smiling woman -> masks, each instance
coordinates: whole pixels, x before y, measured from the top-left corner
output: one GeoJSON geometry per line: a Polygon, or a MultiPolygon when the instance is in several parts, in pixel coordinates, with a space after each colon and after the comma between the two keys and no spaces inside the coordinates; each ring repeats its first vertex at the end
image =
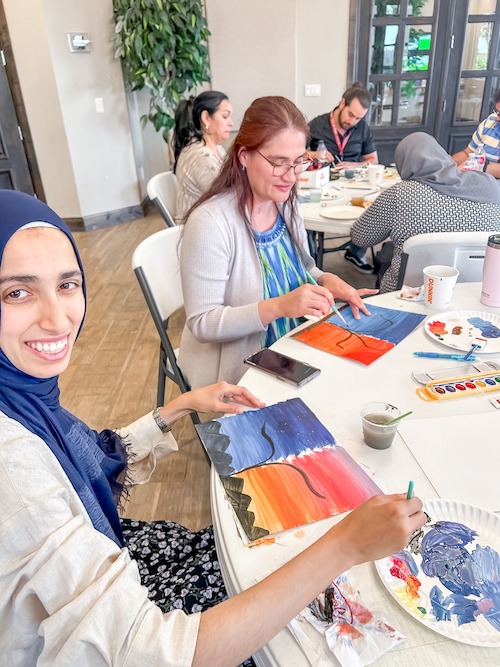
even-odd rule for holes
{"type": "Polygon", "coordinates": [[[329,312],[336,297],[349,302],[356,316],[360,310],[369,314],[360,297],[373,290],[356,290],[336,276],[318,269],[309,253],[304,223],[297,206],[296,189],[298,176],[310,163],[306,150],[308,127],[306,119],[293,103],[283,97],[264,97],[255,100],[246,112],[221,172],[209,190],[191,209],[185,227],[181,250],[181,273],[186,311],[186,322],[181,341],[179,363],[191,386],[196,387],[223,377],[238,381],[245,370],[244,359],[262,347],[267,347],[296,326],[304,315],[322,316],[329,312]]]}
{"type": "Polygon", "coordinates": [[[235,665],[264,645],[339,574],[358,562],[381,557],[402,549],[412,532],[425,522],[421,500],[399,496],[371,498],[309,548],[265,580],[227,601],[210,526],[196,534],[168,521],[149,523],[119,519],[117,508],[125,484],[148,482],[157,459],[178,449],[169,425],[189,411],[241,413],[244,407],[259,408],[264,405],[243,388],[222,383],[183,394],[123,429],[96,432],[60,405],[57,371],[65,370],[85,312],[85,285],[83,271],[74,240],[64,222],[43,203],[23,193],[0,190],[0,643],[3,663],[13,667],[36,665],[148,666],[152,664],[202,667],[235,665]]]}
{"type": "Polygon", "coordinates": [[[58,229],[46,227],[23,228],[11,237],[5,248],[0,281],[2,291],[1,312],[0,347],[13,364],[25,373],[37,378],[50,378],[63,372],[68,365],[73,345],[83,320],[85,305],[83,290],[83,275],[70,240],[58,229]]]}

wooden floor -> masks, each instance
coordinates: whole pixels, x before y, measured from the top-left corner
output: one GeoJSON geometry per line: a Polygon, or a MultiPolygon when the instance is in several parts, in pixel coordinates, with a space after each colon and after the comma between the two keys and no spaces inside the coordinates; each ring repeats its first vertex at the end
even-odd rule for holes
{"type": "MultiPolygon", "coordinates": [[[[75,348],[70,366],[61,377],[61,403],[96,430],[125,426],[155,407],[159,340],[131,266],[131,254],[141,240],[163,228],[164,224],[158,215],[152,214],[146,218],[95,231],[74,233],[81,254],[86,273],[88,299],[85,323],[75,348]]],[[[189,417],[185,417],[174,426],[174,433],[179,443],[179,453],[170,455],[157,465],[151,483],[133,488],[124,512],[125,516],[146,520],[174,520],[196,531],[211,522],[209,499],[209,466],[189,417]]],[[[355,286],[372,286],[375,279],[360,274],[342,259],[343,253],[332,253],[325,256],[325,270],[333,270],[355,286]]],[[[178,343],[184,319],[180,312],[171,323],[174,341],[178,343]]],[[[177,387],[168,382],[166,400],[177,394],[177,387]]]]}

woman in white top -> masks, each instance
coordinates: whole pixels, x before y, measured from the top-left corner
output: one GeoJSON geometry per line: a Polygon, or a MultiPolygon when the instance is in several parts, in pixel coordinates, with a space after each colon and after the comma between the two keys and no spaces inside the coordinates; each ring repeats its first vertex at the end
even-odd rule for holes
{"type": "MultiPolygon", "coordinates": [[[[204,563],[209,536],[201,535],[198,543],[186,542],[183,561],[173,572],[167,567],[176,543],[183,542],[182,527],[167,525],[176,539],[165,541],[164,522],[155,522],[148,549],[157,555],[156,581],[141,581],[144,572],[130,556],[116,507],[125,481],[146,482],[157,458],[177,449],[168,424],[190,410],[240,412],[242,407],[225,401],[229,398],[251,407],[262,406],[246,389],[223,384],[182,395],[122,430],[95,432],[59,404],[58,374],[67,368],[86,308],[84,272],[73,237],[61,219],[43,203],[23,193],[0,189],[0,664],[12,667],[31,665],[134,666],[151,665],[231,667],[263,646],[338,575],[358,563],[387,556],[407,545],[411,533],[425,523],[421,500],[400,495],[375,497],[354,511],[301,554],[244,593],[214,606],[211,588],[205,601],[186,614],[182,598],[169,607],[154,603],[156,590],[169,594],[172,576],[184,572],[186,589],[199,587],[200,575],[191,576],[185,561],[200,554],[204,563]]],[[[207,578],[212,586],[222,585],[218,566],[207,578]]],[[[139,543],[145,545],[144,524],[139,526],[139,543]]]]}
{"type": "Polygon", "coordinates": [[[175,172],[178,186],[175,218],[177,223],[182,222],[186,214],[199,197],[206,192],[220,171],[227,153],[221,143],[228,139],[233,125],[232,116],[232,106],[226,95],[217,91],[205,91],[193,99],[185,100],[180,103],[175,114],[174,141],[175,172]]]}

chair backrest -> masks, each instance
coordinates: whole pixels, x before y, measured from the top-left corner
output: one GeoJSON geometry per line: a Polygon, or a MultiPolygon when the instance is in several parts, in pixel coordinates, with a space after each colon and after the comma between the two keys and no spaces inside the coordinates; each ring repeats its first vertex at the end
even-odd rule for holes
{"type": "Polygon", "coordinates": [[[149,199],[153,202],[160,212],[167,226],[175,226],[177,190],[177,180],[175,174],[171,171],[160,173],[151,178],[147,185],[147,192],[149,199]]]}
{"type": "Polygon", "coordinates": [[[443,265],[452,266],[459,270],[458,282],[481,282],[484,259],[488,238],[493,232],[489,232],[442,232],[419,234],[405,241],[404,245],[398,284],[398,290],[404,284],[415,287],[423,284],[423,269],[430,265],[443,265]]]}
{"type": "Polygon", "coordinates": [[[164,328],[166,320],[184,304],[180,272],[180,239],[183,228],[179,225],[159,231],[142,241],[135,250],[132,256],[132,266],[138,279],[156,325],[164,328]]]}

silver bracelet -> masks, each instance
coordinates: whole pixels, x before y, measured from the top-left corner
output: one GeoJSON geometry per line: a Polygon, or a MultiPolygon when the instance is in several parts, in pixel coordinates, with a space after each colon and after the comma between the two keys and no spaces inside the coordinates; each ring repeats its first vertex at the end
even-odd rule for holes
{"type": "Polygon", "coordinates": [[[153,410],[152,415],[156,423],[159,428],[163,433],[167,433],[171,431],[171,426],[167,423],[165,422],[160,413],[160,407],[159,409],[158,407],[153,410]]]}

